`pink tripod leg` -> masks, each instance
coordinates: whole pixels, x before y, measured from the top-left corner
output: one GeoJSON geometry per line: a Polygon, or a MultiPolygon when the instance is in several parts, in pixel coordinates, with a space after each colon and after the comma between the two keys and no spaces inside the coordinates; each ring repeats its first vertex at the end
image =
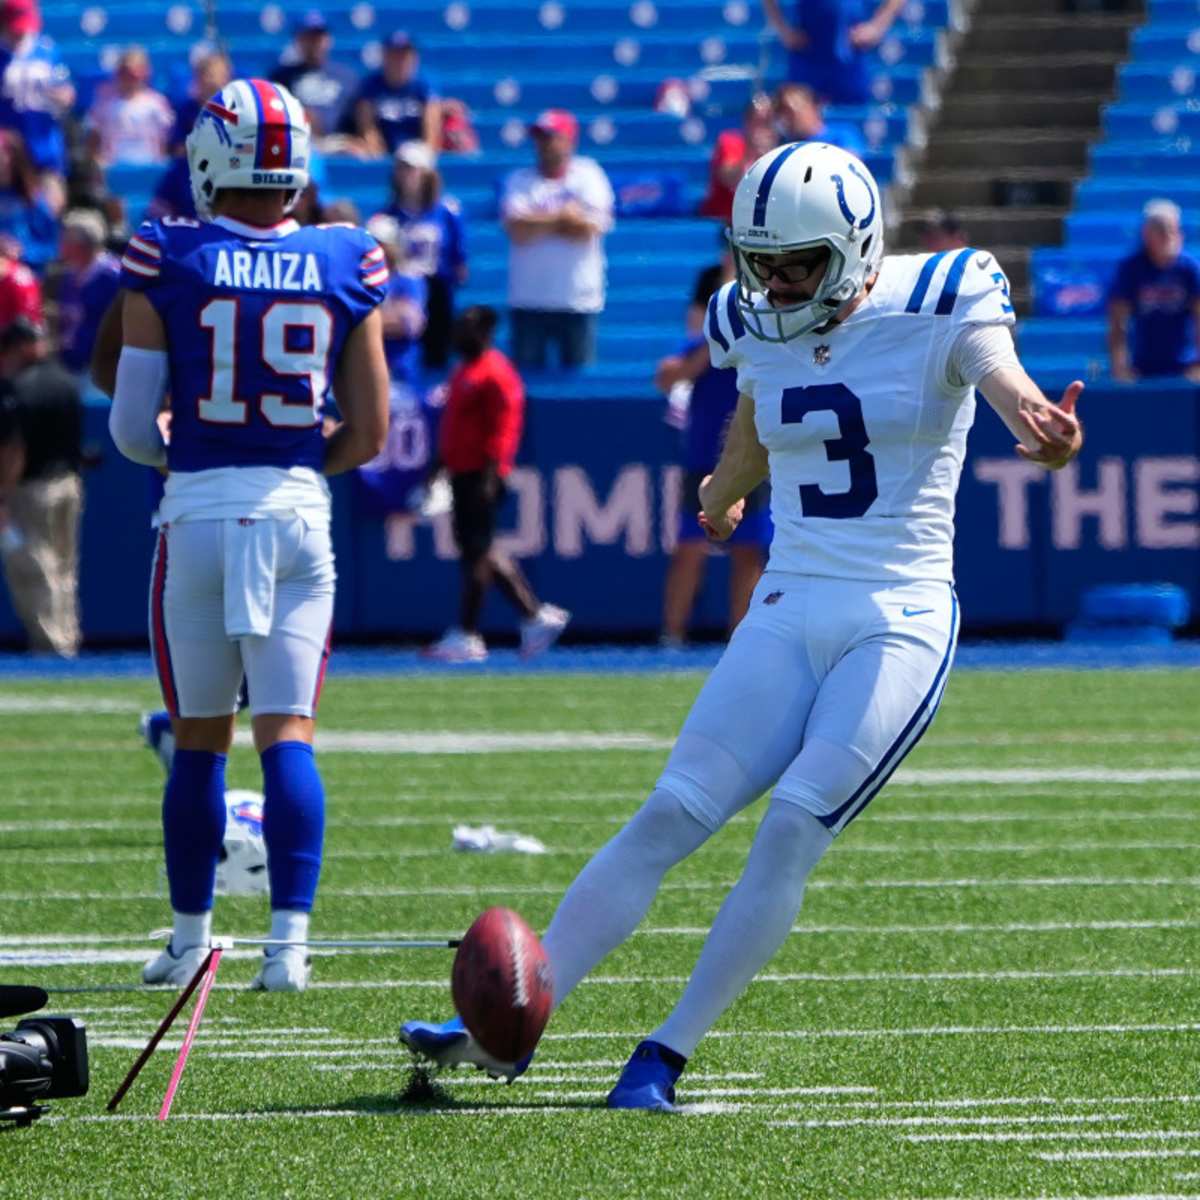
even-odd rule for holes
{"type": "Polygon", "coordinates": [[[158,1117],[158,1121],[165,1121],[168,1117],[212,987],[224,949],[215,945],[210,953],[203,969],[205,973],[200,987],[192,1017],[176,1060],[165,1096],[158,1117]]]}

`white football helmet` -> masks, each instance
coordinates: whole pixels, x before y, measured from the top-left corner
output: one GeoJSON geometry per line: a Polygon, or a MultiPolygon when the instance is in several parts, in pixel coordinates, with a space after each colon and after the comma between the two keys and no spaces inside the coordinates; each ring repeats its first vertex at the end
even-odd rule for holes
{"type": "Polygon", "coordinates": [[[268,889],[267,854],[262,832],[263,795],[242,788],[226,791],[226,823],[224,840],[216,874],[216,889],[222,895],[248,895],[266,893],[268,889]]]}
{"type": "Polygon", "coordinates": [[[211,219],[214,196],[222,188],[282,188],[290,192],[286,211],[290,211],[308,183],[311,155],[309,122],[299,101],[284,87],[259,79],[239,79],[228,84],[204,104],[186,141],[191,189],[197,211],[202,218],[211,219]]]}
{"type": "Polygon", "coordinates": [[[866,280],[877,268],[883,253],[883,223],[879,188],[868,168],[857,156],[824,142],[786,144],[758,158],[736,188],[729,236],[737,270],[737,307],[750,332],[763,341],[785,342],[820,327],[861,290],[866,280]],[[768,304],[763,281],[755,272],[753,262],[814,247],[828,247],[831,257],[813,299],[780,307],[768,304]]]}

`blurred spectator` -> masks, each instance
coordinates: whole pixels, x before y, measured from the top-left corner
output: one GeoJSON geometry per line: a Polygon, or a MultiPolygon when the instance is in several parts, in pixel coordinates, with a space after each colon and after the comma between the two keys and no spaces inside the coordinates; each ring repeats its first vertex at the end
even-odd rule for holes
{"type": "Polygon", "coordinates": [[[325,18],[319,10],[308,10],[296,23],[294,47],[289,48],[280,64],[271,75],[271,80],[289,89],[307,110],[314,135],[322,137],[338,134],[342,131],[350,110],[350,102],[357,87],[357,76],[349,66],[329,59],[332,40],[325,18]]]}
{"type": "Polygon", "coordinates": [[[406,242],[405,257],[412,269],[425,277],[428,288],[427,322],[423,343],[425,365],[432,367],[444,367],[449,359],[455,292],[468,275],[463,217],[457,204],[451,197],[441,197],[441,179],[427,145],[420,141],[407,141],[398,146],[394,156],[392,198],[386,212],[398,222],[406,242]]]}
{"type": "Polygon", "coordinates": [[[93,210],[78,209],[68,212],[63,220],[60,241],[60,258],[63,268],[57,292],[59,359],[68,370],[80,376],[86,374],[101,319],[119,288],[120,267],[118,259],[104,250],[107,236],[106,224],[101,214],[93,210]]]}
{"type": "Polygon", "coordinates": [[[442,146],[440,104],[428,81],[418,75],[419,59],[417,48],[407,33],[396,31],[385,41],[381,68],[365,78],[354,102],[353,118],[354,132],[363,140],[367,153],[380,157],[394,153],[402,142],[423,141],[435,157],[442,146]]]}
{"type": "Polygon", "coordinates": [[[185,151],[185,142],[203,105],[232,79],[232,66],[228,56],[218,51],[208,51],[197,57],[193,65],[193,77],[188,96],[175,107],[174,122],[168,139],[168,152],[173,155],[183,155],[185,151]]]}
{"type": "Polygon", "coordinates": [[[605,262],[602,239],[613,225],[614,194],[607,176],[594,160],[574,154],[578,133],[577,120],[568,111],[551,109],[541,114],[531,128],[537,158],[536,167],[516,170],[506,182],[500,211],[510,240],[508,297],[511,311],[513,353],[519,366],[540,369],[547,366],[549,346],[555,345],[560,366],[570,368],[594,362],[597,318],[605,303],[605,262]]]}
{"type": "Polygon", "coordinates": [[[864,149],[861,135],[857,127],[850,123],[825,121],[822,102],[808,84],[790,82],[780,85],[774,96],[773,106],[781,141],[786,142],[821,141],[837,146],[861,157],[864,149]]]}
{"type": "Polygon", "coordinates": [[[385,352],[392,384],[416,390],[420,386],[422,368],[421,339],[426,323],[427,284],[424,276],[413,270],[408,260],[404,232],[395,218],[385,213],[378,213],[367,222],[366,230],[383,246],[390,273],[381,310],[385,352]]]}
{"type": "Polygon", "coordinates": [[[725,130],[718,135],[710,161],[709,185],[708,192],[698,210],[701,215],[714,217],[727,224],[731,219],[733,199],[737,185],[753,162],[779,144],[770,100],[760,92],[744,109],[742,130],[725,130]]]}
{"type": "Polygon", "coordinates": [[[318,205],[317,213],[312,222],[301,221],[301,223],[314,223],[318,220],[323,223],[338,223],[361,226],[362,222],[360,210],[354,201],[348,198],[339,198],[331,200],[328,204],[318,205]]]}
{"type": "Polygon", "coordinates": [[[472,123],[470,111],[465,103],[459,99],[446,97],[439,101],[442,122],[441,137],[441,148],[445,151],[467,154],[477,154],[480,149],[479,136],[472,123]]]}
{"type": "Polygon", "coordinates": [[[0,331],[21,317],[37,325],[43,323],[43,302],[41,286],[30,268],[20,261],[20,246],[8,237],[0,239],[0,331]]]}
{"type": "Polygon", "coordinates": [[[1161,199],[1149,202],[1143,210],[1142,247],[1119,263],[1109,297],[1108,343],[1112,376],[1130,382],[1140,377],[1183,375],[1200,382],[1200,264],[1184,253],[1180,208],[1169,200],[1161,199]]]}
{"type": "MultiPolygon", "coordinates": [[[[712,550],[699,524],[699,484],[716,467],[726,427],[738,402],[737,371],[713,369],[703,331],[692,328],[697,310],[703,314],[712,293],[735,276],[732,256],[726,251],[719,262],[700,274],[689,310],[689,335],[678,352],[659,361],[654,384],[669,397],[669,419],[683,429],[683,471],[679,482],[677,540],[665,581],[662,644],[673,649],[683,645],[694,603],[712,550]]],[[[763,488],[747,496],[744,520],[726,545],[731,558],[728,628],[731,632],[746,612],[751,594],[762,572],[770,531],[763,488]]]]}
{"type": "Polygon", "coordinates": [[[148,206],[146,216],[151,219],[160,219],[164,217],[181,217],[196,218],[195,202],[191,189],[189,169],[186,156],[176,156],[171,158],[159,179],[148,206]]]}
{"type": "Polygon", "coordinates": [[[100,87],[86,120],[90,152],[103,166],[119,163],[155,163],[165,157],[168,141],[174,121],[174,114],[166,97],[148,85],[151,71],[149,58],[143,48],[135,46],[124,51],[119,58],[113,79],[100,87]]]}
{"type": "Polygon", "coordinates": [[[0,234],[14,240],[20,248],[20,257],[39,274],[56,253],[58,237],[58,216],[63,206],[64,196],[61,181],[56,175],[46,174],[40,178],[30,162],[20,135],[10,130],[0,131],[0,234]]]}
{"type": "Polygon", "coordinates": [[[793,0],[792,19],[784,18],[779,0],[764,0],[765,11],[769,22],[789,53],[788,78],[794,82],[806,83],[825,99],[838,104],[863,104],[871,100],[870,77],[866,57],[885,37],[907,0],[793,0]]]}
{"type": "Polygon", "coordinates": [[[66,152],[62,121],[76,99],[68,68],[60,59],[52,41],[39,35],[41,20],[35,0],[3,0],[0,6],[0,128],[12,128],[23,138],[34,168],[62,175],[66,172],[66,152]]]}
{"type": "Polygon", "coordinates": [[[497,516],[507,492],[505,481],[512,469],[523,430],[525,396],[522,381],[509,359],[491,345],[498,316],[489,307],[475,306],[466,309],[454,324],[454,345],[463,360],[451,375],[440,437],[440,461],[450,476],[453,498],[453,529],[460,553],[462,580],[460,623],[426,651],[433,657],[452,662],[482,661],[488,654],[478,626],[486,593],[493,581],[521,616],[521,650],[526,656],[544,650],[555,641],[569,620],[569,613],[555,606],[539,603],[517,562],[493,546],[497,516]]]}
{"type": "Polygon", "coordinates": [[[926,252],[933,253],[965,248],[968,244],[966,228],[955,214],[935,209],[926,214],[919,229],[919,237],[922,249],[926,252]]]}
{"type": "Polygon", "coordinates": [[[78,543],[83,494],[80,475],[82,416],[79,387],[73,378],[49,357],[44,327],[21,318],[0,334],[0,554],[14,607],[27,632],[31,649],[74,658],[80,643],[78,608],[78,543]]]}

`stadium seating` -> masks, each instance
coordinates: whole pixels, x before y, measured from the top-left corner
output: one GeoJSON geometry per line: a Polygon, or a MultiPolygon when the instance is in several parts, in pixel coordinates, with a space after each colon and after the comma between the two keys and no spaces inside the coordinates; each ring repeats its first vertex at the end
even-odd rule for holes
{"type": "MultiPolygon", "coordinates": [[[[374,5],[356,0],[334,0],[321,6],[335,36],[334,55],[363,71],[378,62],[381,38],[402,27],[419,40],[423,69],[443,92],[466,101],[482,140],[479,156],[443,156],[445,187],[467,212],[471,278],[462,299],[504,305],[507,245],[496,222],[497,189],[506,172],[533,159],[525,129],[539,110],[551,105],[571,108],[581,120],[581,152],[597,158],[617,184],[666,172],[680,184],[681,209],[692,213],[704,191],[710,150],[718,131],[739,124],[741,110],[758,80],[770,85],[783,77],[783,55],[773,38],[763,36],[761,7],[742,0],[463,0],[407,7],[390,0],[374,5]],[[661,82],[673,76],[688,81],[693,111],[684,119],[652,111],[661,82]]],[[[673,220],[627,216],[608,239],[609,295],[600,335],[601,362],[582,377],[544,381],[555,395],[654,395],[649,382],[656,359],[678,346],[693,279],[717,255],[716,223],[683,215],[673,220]]],[[[206,33],[203,5],[185,2],[154,10],[123,0],[108,4],[61,0],[46,7],[46,31],[58,44],[76,79],[84,105],[122,45],[135,40],[148,49],[156,70],[155,86],[177,96],[187,87],[186,51],[206,33]]],[[[918,100],[925,70],[935,60],[938,30],[948,22],[948,0],[912,0],[876,56],[875,104],[829,113],[840,121],[855,121],[863,130],[871,167],[884,184],[892,179],[896,149],[909,134],[907,106],[918,100]]],[[[218,7],[219,30],[240,73],[268,74],[288,40],[288,22],[296,9],[249,0],[222,0],[218,7]]],[[[324,163],[323,195],[350,198],[366,216],[386,201],[389,174],[385,164],[333,157],[324,163]]],[[[109,172],[110,183],[136,217],[144,208],[160,175],[158,169],[119,167],[109,172]]]]}
{"type": "Polygon", "coordinates": [[[1073,211],[1067,220],[1064,246],[1035,250],[1031,265],[1035,316],[1023,323],[1021,333],[1022,356],[1038,377],[1084,374],[1095,376],[1106,373],[1104,298],[1116,262],[1136,247],[1144,202],[1155,197],[1168,197],[1183,207],[1185,236],[1195,248],[1200,239],[1200,7],[1195,0],[1147,0],[1147,21],[1134,34],[1131,59],[1121,70],[1117,97],[1103,115],[1103,139],[1091,149],[1090,172],[1077,189],[1073,211]]]}

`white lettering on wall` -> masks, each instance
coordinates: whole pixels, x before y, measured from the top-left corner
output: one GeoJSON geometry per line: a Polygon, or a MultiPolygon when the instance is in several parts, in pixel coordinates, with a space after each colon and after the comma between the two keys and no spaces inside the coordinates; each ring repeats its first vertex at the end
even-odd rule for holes
{"type": "Polygon", "coordinates": [[[652,500],[649,471],[645,465],[631,464],[620,471],[605,502],[600,502],[584,469],[576,466],[558,468],[554,476],[554,550],[562,558],[581,558],[587,544],[616,545],[623,539],[625,552],[633,556],[643,556],[651,552],[652,500]]]}
{"type": "Polygon", "coordinates": [[[1200,494],[1195,487],[1170,486],[1200,483],[1200,459],[1178,456],[1140,459],[1135,463],[1136,534],[1138,545],[1148,549],[1191,549],[1200,547],[1200,521],[1195,519],[1200,510],[1200,494]]]}
{"type": "Polygon", "coordinates": [[[999,516],[998,544],[1002,549],[1017,550],[1028,549],[1030,541],[1028,485],[1044,480],[1045,473],[1043,469],[1019,459],[980,459],[974,463],[974,474],[978,482],[996,484],[999,516]]]}
{"type": "Polygon", "coordinates": [[[1052,474],[1052,542],[1057,549],[1076,549],[1081,545],[1084,520],[1094,518],[1098,523],[1098,544],[1105,549],[1124,549],[1128,544],[1128,533],[1125,462],[1120,458],[1108,457],[1099,460],[1097,467],[1097,481],[1095,489],[1080,488],[1078,462],[1073,462],[1052,474]]]}

